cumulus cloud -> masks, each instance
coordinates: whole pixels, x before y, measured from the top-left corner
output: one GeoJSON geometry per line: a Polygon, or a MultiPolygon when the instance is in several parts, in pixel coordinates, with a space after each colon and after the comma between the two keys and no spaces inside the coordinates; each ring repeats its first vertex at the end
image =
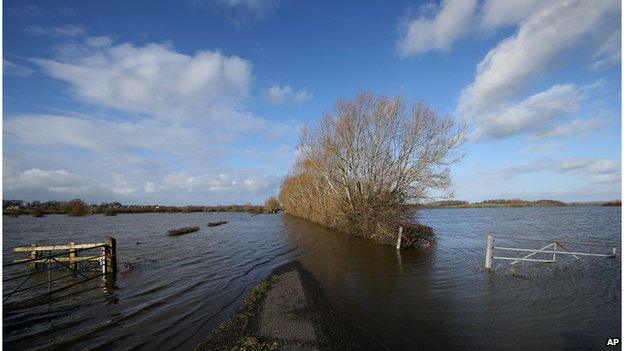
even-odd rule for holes
{"type": "Polygon", "coordinates": [[[470,116],[478,115],[487,110],[500,105],[516,95],[528,78],[542,70],[557,54],[578,44],[583,36],[600,26],[602,17],[613,10],[613,1],[604,1],[596,3],[583,1],[561,3],[557,2],[536,14],[523,23],[516,34],[500,42],[496,47],[489,51],[485,58],[477,67],[477,72],[474,82],[467,87],[462,93],[458,109],[462,114],[470,116]]]}
{"type": "MultiPolygon", "coordinates": [[[[8,188],[7,196],[35,199],[79,197],[95,201],[111,201],[179,203],[259,202],[277,189],[276,183],[265,180],[278,175],[267,171],[279,163],[284,171],[292,158],[272,153],[270,168],[264,164],[269,158],[249,158],[246,152],[251,145],[264,151],[278,141],[283,144],[285,138],[292,138],[295,122],[276,122],[254,115],[248,108],[252,83],[252,66],[250,62],[234,55],[229,56],[217,51],[202,50],[190,55],[179,53],[169,46],[160,44],[133,45],[128,43],[115,45],[109,37],[86,36],[66,41],[54,58],[33,59],[47,75],[67,83],[73,98],[84,103],[101,107],[88,114],[69,113],[56,115],[28,114],[8,116],[3,120],[4,135],[13,159],[20,160],[16,164],[10,163],[14,174],[35,168],[43,170],[61,169],[89,180],[79,184],[53,184],[45,188],[26,186],[8,188]],[[246,171],[224,167],[230,164],[246,164],[246,171]]],[[[294,93],[292,99],[303,99],[294,93]]],[[[5,183],[10,174],[5,171],[5,183]]]]}
{"type": "Polygon", "coordinates": [[[548,123],[558,116],[564,115],[577,109],[578,93],[571,84],[560,84],[517,102],[517,98],[522,94],[528,80],[541,72],[557,57],[568,50],[583,44],[593,35],[600,31],[604,20],[618,14],[619,4],[615,1],[590,2],[584,1],[568,1],[564,2],[548,2],[548,6],[541,8],[520,23],[518,31],[512,36],[501,41],[495,48],[491,49],[483,60],[479,63],[474,81],[462,91],[456,113],[476,125],[475,136],[479,138],[499,138],[527,132],[536,132],[540,122],[549,127],[548,123]]]}
{"type": "Polygon", "coordinates": [[[92,39],[90,45],[80,48],[82,52],[64,60],[42,59],[34,59],[48,75],[68,83],[77,97],[85,101],[108,107],[165,117],[188,118],[209,118],[221,109],[229,109],[232,116],[240,112],[237,108],[237,104],[248,95],[252,81],[252,67],[249,62],[237,56],[228,56],[216,51],[202,50],[191,56],[176,52],[166,45],[158,44],[150,44],[140,47],[127,43],[111,46],[102,38],[92,39]]]}
{"type": "Polygon", "coordinates": [[[507,106],[502,106],[489,112],[484,112],[476,118],[477,124],[472,134],[472,138],[478,140],[486,138],[498,139],[523,133],[533,132],[538,133],[543,129],[545,125],[549,125],[554,119],[561,117],[578,110],[579,95],[576,87],[570,83],[563,85],[556,85],[545,91],[535,94],[516,104],[511,104],[507,106]]]}
{"type": "Polygon", "coordinates": [[[297,92],[293,90],[290,86],[286,85],[287,86],[274,85],[269,88],[265,93],[265,99],[273,104],[277,106],[282,104],[286,102],[292,102],[298,104],[300,104],[312,98],[312,96],[305,88],[297,92]]]}
{"type": "Polygon", "coordinates": [[[444,0],[440,5],[435,16],[427,16],[435,5],[429,4],[421,7],[419,16],[415,19],[404,19],[400,29],[403,33],[397,43],[397,47],[400,54],[405,57],[421,54],[428,51],[446,51],[450,49],[451,45],[455,40],[468,33],[477,4],[477,0],[444,0]]]}

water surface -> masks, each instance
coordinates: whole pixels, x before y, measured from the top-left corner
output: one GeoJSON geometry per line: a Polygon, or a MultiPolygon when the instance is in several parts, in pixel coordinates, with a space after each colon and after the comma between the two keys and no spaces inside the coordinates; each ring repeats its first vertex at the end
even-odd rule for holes
{"type": "MultiPolygon", "coordinates": [[[[285,215],[252,215],[244,213],[138,214],[74,218],[63,216],[4,218],[3,238],[5,263],[12,258],[11,247],[31,243],[95,242],[110,234],[117,239],[119,262],[143,262],[128,272],[118,273],[114,282],[98,279],[82,285],[88,292],[18,310],[4,312],[4,345],[11,349],[192,349],[240,306],[247,291],[277,266],[296,259],[315,275],[331,301],[346,319],[378,341],[376,347],[382,349],[594,349],[604,347],[607,338],[620,337],[620,259],[559,257],[556,264],[521,263],[510,271],[509,262],[495,261],[492,274],[483,270],[485,234],[591,242],[620,247],[620,208],[598,207],[463,209],[435,209],[418,211],[418,219],[436,229],[439,238],[431,250],[397,250],[386,246],[378,246],[360,238],[335,233],[308,222],[285,215]],[[166,229],[190,225],[200,225],[201,231],[177,237],[165,236],[166,229]],[[207,222],[227,219],[228,224],[217,227],[206,227],[207,222]]],[[[513,242],[497,240],[498,245],[538,248],[545,244],[523,241],[513,242]]],[[[582,251],[609,252],[610,248],[569,246],[582,251]]]]}

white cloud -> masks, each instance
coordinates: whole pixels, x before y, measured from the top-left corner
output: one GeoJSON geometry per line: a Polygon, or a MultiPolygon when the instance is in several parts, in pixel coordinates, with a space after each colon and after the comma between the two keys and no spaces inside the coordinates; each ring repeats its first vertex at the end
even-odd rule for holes
{"type": "Polygon", "coordinates": [[[297,92],[293,91],[291,87],[287,85],[286,86],[274,85],[269,88],[265,93],[265,99],[277,106],[282,104],[286,102],[293,102],[297,104],[300,104],[312,98],[312,96],[305,88],[297,92]]]}
{"type": "Polygon", "coordinates": [[[90,190],[90,186],[53,186],[48,188],[49,192],[59,194],[71,195],[76,196],[81,196],[88,192],[90,190]]]}
{"type": "Polygon", "coordinates": [[[549,128],[548,122],[552,121],[559,114],[565,114],[577,108],[574,96],[578,96],[578,92],[574,92],[570,84],[556,85],[547,90],[529,97],[517,104],[514,100],[522,93],[528,79],[542,72],[549,63],[567,50],[585,44],[590,36],[599,32],[605,19],[617,15],[619,7],[618,2],[609,0],[597,2],[580,1],[548,2],[549,6],[538,11],[520,23],[518,31],[512,36],[502,41],[494,48],[490,50],[482,62],[477,67],[477,72],[474,82],[463,90],[456,110],[457,114],[476,125],[475,135],[482,138],[487,137],[498,138],[526,132],[538,132],[537,127],[542,121],[549,128]]]}
{"type": "MultiPolygon", "coordinates": [[[[68,83],[77,97],[84,101],[122,110],[145,113],[156,116],[171,118],[215,119],[220,112],[227,111],[229,117],[246,117],[240,106],[241,101],[248,96],[252,82],[252,67],[249,62],[236,56],[227,56],[217,51],[199,51],[192,56],[179,53],[162,44],[150,44],[140,47],[127,43],[113,46],[106,46],[106,40],[101,38],[95,39],[91,38],[89,46],[72,48],[72,54],[62,59],[33,59],[49,75],[68,83]]],[[[248,122],[243,119],[237,122],[248,122]]]]}
{"type": "Polygon", "coordinates": [[[82,178],[63,169],[57,170],[42,170],[38,168],[34,168],[24,171],[5,175],[3,186],[8,189],[25,188],[55,188],[59,189],[63,187],[73,186],[82,181],[82,178]]]}
{"type": "Polygon", "coordinates": [[[609,173],[607,174],[603,174],[593,177],[592,182],[592,183],[597,184],[605,184],[620,183],[621,181],[621,174],[617,173],[609,173]]]}
{"type": "Polygon", "coordinates": [[[83,35],[87,32],[83,28],[75,25],[67,24],[69,25],[55,26],[32,26],[26,27],[25,32],[32,35],[39,36],[47,36],[57,38],[75,38],[83,35]]]}
{"type": "Polygon", "coordinates": [[[5,59],[3,59],[3,73],[6,75],[11,75],[23,77],[31,76],[34,72],[34,70],[30,68],[23,66],[17,64],[5,59]]]}
{"type": "Polygon", "coordinates": [[[586,178],[592,183],[619,183],[621,176],[621,162],[616,160],[592,158],[566,158],[557,160],[546,159],[530,162],[511,165],[499,169],[498,174],[507,178],[522,174],[546,171],[560,173],[571,173],[579,175],[586,178]]]}
{"type": "Polygon", "coordinates": [[[559,125],[549,130],[538,131],[532,135],[536,138],[545,138],[569,136],[569,135],[576,136],[588,133],[589,131],[594,130],[603,126],[607,124],[609,120],[605,119],[589,118],[591,119],[575,119],[568,123],[567,124],[559,125]]]}
{"type": "Polygon", "coordinates": [[[590,163],[589,167],[588,167],[590,171],[596,174],[606,174],[620,172],[621,168],[621,162],[613,160],[601,159],[590,163]]]}
{"type": "Polygon", "coordinates": [[[166,175],[163,180],[165,185],[171,188],[177,188],[191,190],[189,189],[204,188],[213,191],[228,190],[234,187],[238,184],[238,181],[231,179],[227,174],[203,174],[196,176],[192,175],[187,172],[177,172],[175,173],[171,173],[166,175]]]}
{"type": "Polygon", "coordinates": [[[556,85],[545,91],[536,94],[519,103],[500,107],[473,119],[478,122],[471,136],[476,140],[487,138],[498,139],[514,135],[531,132],[538,133],[551,123],[555,119],[569,114],[578,110],[579,93],[577,88],[571,84],[556,85]]]}
{"type": "Polygon", "coordinates": [[[153,193],[155,190],[155,183],[149,181],[145,184],[144,188],[144,192],[147,193],[153,193]]]}
{"type": "Polygon", "coordinates": [[[481,26],[488,29],[506,25],[511,25],[519,23],[532,15],[536,12],[551,4],[552,1],[534,0],[516,0],[512,1],[506,0],[486,0],[483,5],[481,17],[481,26]]]}
{"type": "Polygon", "coordinates": [[[179,189],[188,190],[203,189],[212,192],[220,192],[227,191],[273,193],[276,191],[281,178],[275,175],[268,175],[258,172],[242,172],[238,171],[230,175],[226,174],[214,174],[208,173],[197,175],[193,175],[188,172],[175,172],[166,175],[163,180],[165,187],[169,189],[179,189]]]}
{"type": "MultiPolygon", "coordinates": [[[[260,202],[277,188],[275,172],[284,172],[292,156],[273,153],[270,157],[252,157],[247,152],[251,147],[261,153],[274,149],[274,141],[281,145],[294,143],[292,130],[297,121],[275,122],[254,115],[249,109],[250,94],[253,82],[252,65],[248,60],[216,51],[202,50],[190,55],[177,52],[170,46],[158,44],[135,45],[127,43],[115,45],[109,37],[85,36],[78,38],[63,39],[53,58],[33,59],[47,75],[67,83],[75,100],[104,108],[91,108],[88,114],[65,112],[54,115],[30,114],[6,116],[3,122],[4,140],[10,145],[5,150],[4,177],[6,196],[29,199],[63,199],[81,197],[89,201],[161,202],[171,204],[260,202]],[[44,187],[37,187],[34,182],[18,182],[22,173],[32,169],[61,170],[81,177],[78,183],[41,181],[44,187]],[[244,180],[253,180],[252,185],[245,185],[244,180]]],[[[310,95],[304,91],[288,97],[293,102],[305,100],[310,95]]]]}
{"type": "Polygon", "coordinates": [[[281,180],[278,176],[273,175],[271,176],[260,176],[249,177],[244,180],[243,183],[244,188],[248,191],[268,190],[272,190],[273,192],[277,192],[277,187],[281,180]]]}
{"type": "Polygon", "coordinates": [[[593,56],[594,56],[595,61],[592,65],[592,67],[597,68],[603,68],[613,66],[621,63],[621,37],[620,28],[617,28],[611,32],[598,47],[593,56]]]}
{"type": "Polygon", "coordinates": [[[409,20],[404,20],[401,25],[401,29],[403,33],[397,44],[398,49],[400,54],[405,57],[416,55],[429,51],[448,51],[455,40],[469,32],[474,12],[477,5],[477,0],[445,0],[441,3],[438,13],[433,17],[427,16],[425,12],[431,8],[431,4],[421,8],[421,12],[418,18],[409,20]]]}
{"type": "MultiPolygon", "coordinates": [[[[174,124],[159,120],[145,119],[123,121],[81,116],[26,115],[9,117],[4,122],[4,138],[12,147],[5,151],[4,176],[6,196],[33,199],[54,199],[61,195],[70,195],[96,201],[151,201],[155,199],[167,203],[191,203],[258,202],[276,191],[279,180],[275,175],[268,175],[276,169],[285,171],[292,158],[291,152],[282,152],[279,148],[273,152],[256,145],[257,149],[251,149],[237,139],[224,141],[212,137],[213,130],[202,130],[193,125],[174,124]],[[82,181],[77,184],[54,182],[43,188],[36,187],[34,183],[24,183],[19,187],[12,185],[22,178],[21,171],[35,168],[44,169],[57,169],[49,167],[58,167],[71,174],[80,174],[82,181]],[[244,163],[249,170],[228,169],[223,166],[233,162],[244,163]],[[190,171],[185,172],[173,171],[182,165],[190,171]],[[89,179],[88,185],[84,180],[89,179]]],[[[268,146],[273,148],[273,142],[268,146]]]]}
{"type": "Polygon", "coordinates": [[[104,36],[90,36],[85,39],[85,41],[86,45],[93,48],[103,48],[111,46],[112,42],[111,38],[104,36]]]}
{"type": "Polygon", "coordinates": [[[198,131],[192,128],[157,120],[122,121],[106,120],[96,118],[50,115],[23,115],[5,119],[4,124],[5,138],[17,144],[34,146],[66,146],[82,148],[100,152],[136,149],[173,152],[180,152],[190,148],[201,151],[201,137],[198,131]]]}
{"type": "Polygon", "coordinates": [[[475,81],[462,92],[458,109],[461,114],[471,116],[478,115],[505,102],[516,95],[527,79],[540,71],[558,54],[565,50],[577,45],[584,35],[600,26],[602,17],[613,9],[613,3],[609,1],[594,2],[576,1],[575,2],[555,3],[551,6],[539,12],[523,23],[516,34],[502,41],[486,55],[485,59],[478,65],[475,81]]]}

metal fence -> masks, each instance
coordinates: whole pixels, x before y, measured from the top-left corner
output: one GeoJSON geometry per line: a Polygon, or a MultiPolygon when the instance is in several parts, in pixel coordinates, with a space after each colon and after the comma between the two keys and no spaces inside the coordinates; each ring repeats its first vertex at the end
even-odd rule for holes
{"type": "Polygon", "coordinates": [[[586,243],[571,241],[550,240],[521,237],[510,237],[487,235],[486,244],[485,269],[492,269],[492,260],[503,260],[510,261],[511,266],[523,261],[532,262],[553,263],[557,261],[557,256],[571,256],[578,260],[583,256],[615,258],[618,248],[607,245],[592,243],[586,243]],[[499,246],[495,245],[496,239],[523,240],[537,242],[545,242],[549,244],[537,249],[523,248],[505,246],[499,246]],[[611,248],[609,253],[570,251],[567,246],[599,247],[604,248],[611,248]],[[521,257],[495,256],[495,250],[501,251],[529,253],[521,257]]]}

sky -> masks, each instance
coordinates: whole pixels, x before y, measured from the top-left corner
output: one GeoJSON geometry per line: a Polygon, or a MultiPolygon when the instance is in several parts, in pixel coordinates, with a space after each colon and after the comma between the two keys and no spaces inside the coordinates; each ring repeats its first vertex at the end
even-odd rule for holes
{"type": "Polygon", "coordinates": [[[217,0],[151,1],[27,1],[7,0],[3,2],[3,198],[43,201],[81,198],[91,203],[117,201],[133,204],[202,204],[259,203],[278,192],[280,182],[295,161],[299,128],[313,124],[340,99],[349,99],[361,92],[403,97],[407,103],[422,101],[439,113],[467,126],[462,162],[452,167],[454,198],[473,202],[493,198],[556,199],[566,201],[589,201],[621,198],[621,6],[618,0],[514,1],[505,0],[383,1],[217,0]]]}

